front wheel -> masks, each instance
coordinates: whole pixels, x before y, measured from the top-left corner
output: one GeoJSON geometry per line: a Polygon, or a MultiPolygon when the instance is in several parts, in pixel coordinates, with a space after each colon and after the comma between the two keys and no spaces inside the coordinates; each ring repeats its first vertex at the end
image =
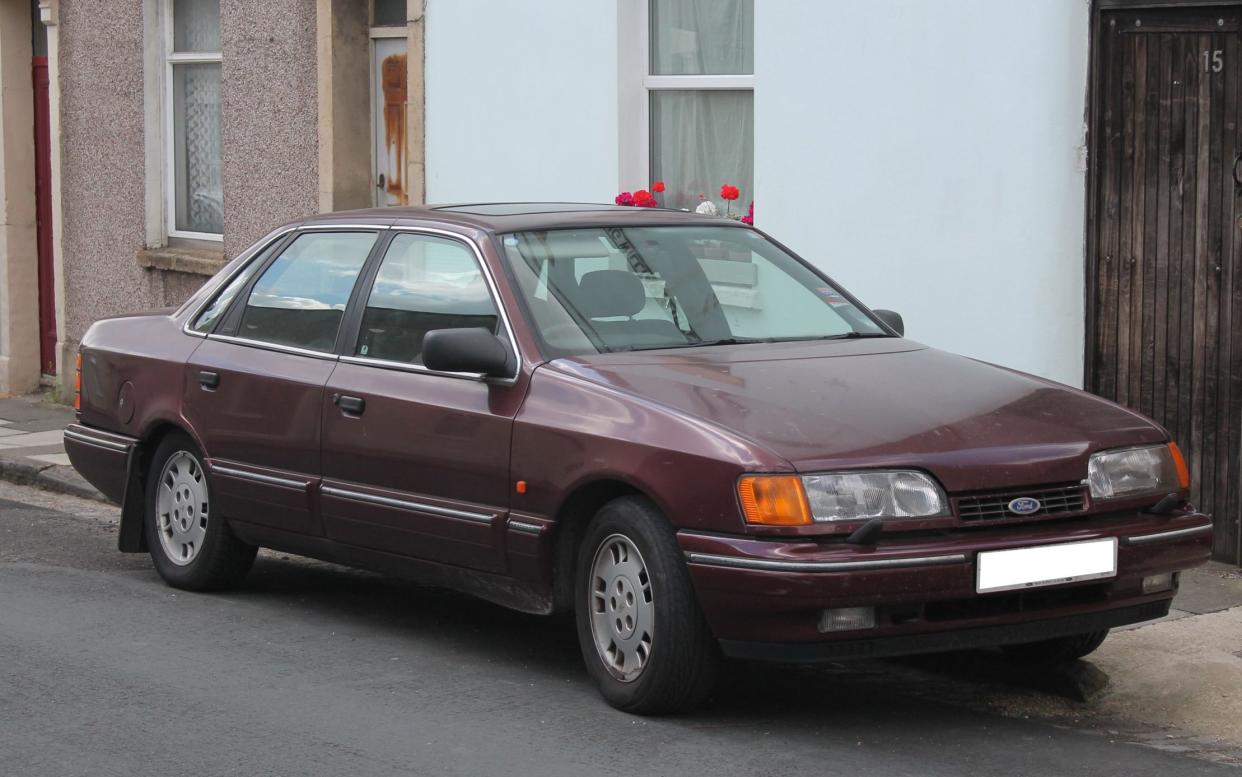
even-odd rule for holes
{"type": "Polygon", "coordinates": [[[198,591],[222,589],[235,585],[247,574],[255,558],[257,547],[243,542],[235,536],[225,520],[213,510],[212,488],[197,447],[187,434],[175,432],[164,437],[153,456],[146,483],[146,507],[144,525],[149,552],[160,576],[172,587],[198,591]]]}
{"type": "Polygon", "coordinates": [[[1068,663],[1092,653],[1101,645],[1109,633],[1108,629],[1035,642],[1003,646],[1002,651],[1011,656],[1029,664],[1040,666],[1054,666],[1068,663]]]}
{"type": "Polygon", "coordinates": [[[638,497],[622,497],[606,504],[589,523],[579,552],[575,590],[575,606],[580,646],[589,672],[607,701],[619,709],[642,715],[687,711],[704,701],[714,686],[719,660],[718,648],[701,613],[674,534],[665,517],[648,501],[638,497]]]}

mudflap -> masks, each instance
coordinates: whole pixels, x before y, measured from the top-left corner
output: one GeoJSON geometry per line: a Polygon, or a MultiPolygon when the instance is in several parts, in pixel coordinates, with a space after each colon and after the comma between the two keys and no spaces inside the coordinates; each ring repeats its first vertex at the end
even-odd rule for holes
{"type": "Polygon", "coordinates": [[[126,485],[122,505],[118,534],[118,548],[121,552],[132,553],[145,553],[148,549],[143,528],[145,509],[145,482],[141,475],[141,446],[135,445],[128,455],[126,485]]]}

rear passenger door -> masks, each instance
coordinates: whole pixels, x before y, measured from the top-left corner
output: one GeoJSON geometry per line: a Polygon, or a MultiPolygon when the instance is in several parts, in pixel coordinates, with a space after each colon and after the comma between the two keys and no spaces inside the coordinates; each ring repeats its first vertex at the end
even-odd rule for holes
{"type": "Polygon", "coordinates": [[[292,532],[322,534],[311,508],[310,489],[320,476],[320,409],[324,386],[336,364],[336,347],[345,312],[363,268],[378,239],[377,230],[300,231],[238,276],[190,327],[207,335],[186,366],[183,411],[204,447],[220,512],[232,519],[292,532]]]}
{"type": "Polygon", "coordinates": [[[323,480],[320,505],[327,536],[343,543],[484,570],[503,570],[503,522],[509,506],[509,453],[512,421],[525,390],[518,378],[516,351],[479,252],[462,238],[410,230],[396,234],[364,285],[347,343],[323,396],[323,480]],[[480,326],[500,335],[510,345],[514,378],[484,381],[475,376],[430,372],[421,363],[422,340],[428,330],[480,326]]]}

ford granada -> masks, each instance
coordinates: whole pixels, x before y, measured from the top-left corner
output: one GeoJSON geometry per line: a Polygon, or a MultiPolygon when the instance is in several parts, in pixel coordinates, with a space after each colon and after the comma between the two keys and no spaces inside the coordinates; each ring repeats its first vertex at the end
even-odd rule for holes
{"type": "Polygon", "coordinates": [[[638,714],[685,710],[708,698],[724,658],[809,662],[991,647],[1034,665],[1073,660],[1098,648],[1111,628],[1165,616],[1185,570],[1209,558],[1212,520],[1188,504],[1188,465],[1164,428],[1130,410],[1055,382],[936,350],[905,338],[898,313],[869,309],[812,265],[760,231],[730,220],[670,210],[563,204],[485,204],[361,211],[317,216],[278,228],[231,262],[178,310],[100,320],[80,343],[77,421],[65,430],[65,446],[76,469],[121,507],[119,550],[149,553],[159,575],[173,587],[205,592],[240,585],[260,546],[447,586],[529,613],[572,612],[588,672],[609,704],[638,714]]]}

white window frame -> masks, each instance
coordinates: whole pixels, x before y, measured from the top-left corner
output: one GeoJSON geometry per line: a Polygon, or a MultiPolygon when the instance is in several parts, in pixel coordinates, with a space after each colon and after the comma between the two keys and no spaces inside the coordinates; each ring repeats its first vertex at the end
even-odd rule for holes
{"type": "Polygon", "coordinates": [[[164,223],[165,233],[167,237],[223,242],[223,234],[180,230],[176,229],[176,181],[174,95],[174,64],[222,64],[222,52],[207,53],[203,52],[174,53],[174,17],[173,0],[160,0],[162,78],[163,82],[163,149],[164,223]]]}
{"type": "Polygon", "coordinates": [[[651,58],[650,0],[618,2],[619,149],[619,183],[621,191],[632,191],[649,186],[651,182],[650,111],[650,92],[658,90],[729,90],[754,92],[756,83],[755,74],[723,75],[651,75],[651,58]]]}

